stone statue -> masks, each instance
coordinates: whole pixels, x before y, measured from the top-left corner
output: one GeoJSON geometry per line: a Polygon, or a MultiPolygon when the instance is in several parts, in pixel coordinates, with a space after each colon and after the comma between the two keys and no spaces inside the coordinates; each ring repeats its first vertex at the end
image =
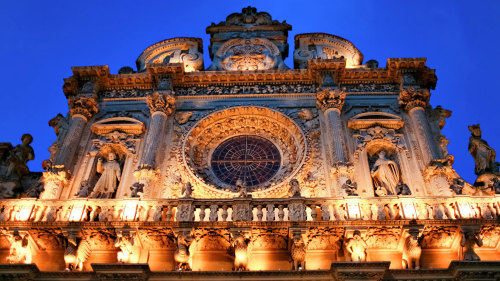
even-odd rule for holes
{"type": "Polygon", "coordinates": [[[25,175],[29,173],[27,162],[34,159],[35,156],[33,148],[30,145],[33,140],[32,136],[29,134],[25,134],[21,137],[22,143],[14,147],[9,149],[9,144],[4,145],[5,149],[2,153],[2,158],[6,156],[5,160],[1,162],[0,171],[0,177],[11,180],[19,180],[25,175]]]}
{"type": "Polygon", "coordinates": [[[90,184],[89,186],[88,181],[84,180],[86,181],[82,181],[80,190],[74,195],[77,197],[82,197],[80,198],[87,197],[88,197],[90,193],[90,184]]]}
{"type": "Polygon", "coordinates": [[[190,270],[190,263],[189,265],[190,256],[189,249],[190,239],[189,235],[183,234],[180,233],[177,238],[177,248],[174,254],[174,258],[176,263],[176,266],[177,270],[181,271],[185,271],[190,270]]]}
{"type": "Polygon", "coordinates": [[[357,196],[357,184],[352,182],[350,179],[347,179],[345,183],[342,185],[342,189],[344,189],[347,195],[350,196],[357,196]]]}
{"type": "Polygon", "coordinates": [[[244,198],[248,197],[248,193],[246,184],[243,180],[239,179],[236,181],[237,193],[238,193],[237,198],[244,198]]]}
{"type": "Polygon", "coordinates": [[[97,172],[102,174],[101,175],[89,197],[92,198],[111,198],[116,190],[117,186],[117,182],[120,180],[121,174],[121,169],[119,164],[116,160],[116,154],[111,151],[108,155],[108,160],[104,163],[102,162],[102,158],[98,158],[97,168],[97,172]]]}
{"type": "Polygon", "coordinates": [[[293,263],[293,270],[305,270],[306,245],[305,244],[302,238],[298,238],[294,237],[291,247],[291,256],[293,263]]]}
{"type": "Polygon", "coordinates": [[[185,199],[191,198],[191,195],[193,191],[192,184],[189,182],[187,182],[187,183],[183,185],[182,192],[182,198],[186,198],[185,199]]]}
{"type": "Polygon", "coordinates": [[[397,193],[396,188],[400,182],[400,175],[398,165],[393,161],[386,158],[386,152],[382,150],[378,154],[379,157],[376,161],[371,170],[371,174],[376,190],[377,196],[386,195],[396,195],[397,193]]]}
{"type": "Polygon", "coordinates": [[[297,179],[292,179],[289,183],[290,186],[289,191],[289,196],[294,197],[301,197],[300,185],[297,179]]]}
{"type": "Polygon", "coordinates": [[[409,234],[408,233],[403,246],[402,265],[403,269],[420,269],[420,258],[422,250],[420,244],[420,239],[414,235],[409,234]]]}
{"type": "Polygon", "coordinates": [[[460,244],[462,246],[463,256],[463,260],[466,261],[479,261],[480,257],[475,253],[474,249],[476,245],[480,247],[483,245],[482,239],[480,238],[478,234],[471,231],[464,231],[462,235],[461,241],[460,244]]]}
{"type": "Polygon", "coordinates": [[[130,260],[133,253],[133,246],[134,242],[132,237],[129,235],[124,236],[119,234],[115,242],[115,247],[120,248],[120,250],[117,254],[118,262],[125,263],[130,263],[130,260]]]}
{"type": "Polygon", "coordinates": [[[234,260],[234,270],[237,271],[246,271],[248,270],[247,266],[248,262],[247,248],[248,248],[247,242],[248,242],[244,235],[238,234],[233,240],[232,245],[234,248],[235,259],[234,260]]]}
{"type": "Polygon", "coordinates": [[[351,260],[354,261],[362,261],[362,262],[366,261],[366,251],[367,245],[366,243],[361,236],[361,234],[359,230],[355,230],[352,238],[347,242],[346,247],[346,248],[348,252],[351,256],[351,260]]]}
{"type": "Polygon", "coordinates": [[[481,131],[479,123],[468,127],[471,133],[471,137],[469,139],[469,145],[468,149],[475,161],[475,174],[478,175],[489,172],[498,172],[498,168],[495,164],[495,160],[496,154],[495,150],[489,146],[487,142],[481,138],[481,131]]]}
{"type": "Polygon", "coordinates": [[[7,234],[3,233],[1,234],[5,234],[10,243],[9,255],[7,257],[7,263],[23,263],[30,264],[32,261],[32,256],[31,251],[29,245],[28,234],[21,236],[18,231],[13,231],[15,232],[11,234],[7,234]]]}
{"type": "Polygon", "coordinates": [[[454,178],[452,184],[451,183],[450,188],[456,195],[460,195],[463,194],[464,182],[463,180],[458,178],[454,178]]]}

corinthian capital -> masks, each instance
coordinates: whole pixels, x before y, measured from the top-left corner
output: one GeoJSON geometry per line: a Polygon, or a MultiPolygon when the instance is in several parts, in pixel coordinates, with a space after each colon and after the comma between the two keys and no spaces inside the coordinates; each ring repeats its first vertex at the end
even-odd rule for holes
{"type": "Polygon", "coordinates": [[[335,109],[341,110],[344,104],[346,94],[343,90],[337,89],[333,90],[329,89],[325,89],[317,93],[316,98],[317,106],[323,111],[325,111],[332,108],[335,109]]]}
{"type": "Polygon", "coordinates": [[[97,103],[95,99],[91,97],[76,97],[74,98],[70,98],[68,101],[69,109],[71,116],[79,115],[82,116],[88,120],[89,119],[95,114],[99,111],[98,110],[97,103]]]}
{"type": "Polygon", "coordinates": [[[174,97],[166,93],[163,94],[159,92],[155,92],[152,96],[148,96],[147,98],[147,102],[149,106],[152,115],[155,112],[160,112],[164,113],[168,116],[172,114],[175,109],[175,103],[176,101],[174,97]]]}
{"type": "Polygon", "coordinates": [[[400,107],[401,107],[407,111],[417,107],[425,108],[429,104],[430,96],[430,92],[425,89],[420,89],[408,88],[404,89],[400,92],[399,99],[399,103],[400,107]]]}

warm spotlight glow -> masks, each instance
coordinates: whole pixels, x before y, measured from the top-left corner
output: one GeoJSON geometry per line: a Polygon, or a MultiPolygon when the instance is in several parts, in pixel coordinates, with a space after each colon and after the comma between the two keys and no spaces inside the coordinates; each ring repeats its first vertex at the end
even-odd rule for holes
{"type": "Polygon", "coordinates": [[[85,208],[85,205],[79,205],[81,206],[75,205],[72,209],[69,220],[72,221],[81,221],[82,219],[85,208]]]}
{"type": "Polygon", "coordinates": [[[469,203],[465,201],[461,201],[457,202],[458,209],[462,218],[470,218],[474,216],[473,210],[472,209],[469,203]]]}
{"type": "Polygon", "coordinates": [[[361,219],[361,212],[359,203],[357,199],[353,199],[355,200],[350,199],[346,204],[347,206],[347,210],[349,219],[361,219]]]}
{"type": "Polygon", "coordinates": [[[125,206],[123,214],[123,220],[126,221],[132,221],[136,218],[135,217],[137,210],[138,204],[134,202],[127,202],[127,203],[125,206]]]}
{"type": "Polygon", "coordinates": [[[401,205],[404,213],[404,217],[407,219],[417,219],[418,214],[414,203],[410,202],[402,202],[401,205]]]}
{"type": "Polygon", "coordinates": [[[32,205],[30,206],[22,206],[18,214],[16,219],[19,221],[27,221],[29,218],[32,212],[33,207],[32,205]]]}

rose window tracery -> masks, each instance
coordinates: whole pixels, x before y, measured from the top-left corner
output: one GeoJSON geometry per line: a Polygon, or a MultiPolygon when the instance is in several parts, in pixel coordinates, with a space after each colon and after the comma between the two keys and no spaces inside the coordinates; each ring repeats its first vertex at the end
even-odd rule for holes
{"type": "Polygon", "coordinates": [[[242,180],[247,187],[255,186],[265,182],[272,178],[278,172],[281,162],[281,156],[279,151],[273,143],[266,139],[255,135],[241,135],[229,139],[221,143],[214,151],[212,155],[211,164],[212,170],[216,177],[226,184],[235,185],[238,179],[242,180]]]}
{"type": "Polygon", "coordinates": [[[183,161],[186,168],[183,177],[194,185],[193,197],[204,198],[231,198],[237,196],[237,186],[236,181],[240,178],[254,198],[277,198],[286,196],[289,188],[287,183],[295,174],[303,163],[306,153],[306,140],[301,130],[293,120],[279,112],[264,107],[235,107],[216,112],[199,121],[188,133],[183,144],[183,161]]]}

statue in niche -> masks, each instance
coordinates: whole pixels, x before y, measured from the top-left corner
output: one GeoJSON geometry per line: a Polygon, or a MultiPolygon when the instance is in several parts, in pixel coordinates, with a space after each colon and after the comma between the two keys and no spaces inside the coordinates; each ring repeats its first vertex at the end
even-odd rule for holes
{"type": "Polygon", "coordinates": [[[366,261],[366,251],[367,245],[366,243],[361,236],[361,234],[359,230],[355,230],[352,238],[348,241],[346,245],[346,249],[350,255],[352,261],[359,261],[363,262],[366,261]]]}
{"type": "Polygon", "coordinates": [[[116,190],[118,181],[120,180],[121,175],[121,171],[120,164],[116,160],[116,155],[113,151],[108,153],[107,161],[103,163],[103,159],[99,157],[97,164],[97,172],[102,174],[101,175],[89,197],[92,198],[112,198],[114,193],[116,190]]]}
{"type": "Polygon", "coordinates": [[[349,196],[357,196],[357,184],[352,182],[350,179],[347,179],[345,183],[342,185],[342,189],[344,189],[348,197],[349,196]]]}
{"type": "Polygon", "coordinates": [[[490,147],[486,141],[481,138],[481,134],[482,134],[479,123],[468,127],[471,133],[471,137],[469,139],[469,144],[468,149],[470,153],[473,157],[475,161],[475,174],[478,175],[489,172],[492,173],[498,172],[498,168],[495,162],[496,153],[494,149],[490,147]]]}
{"type": "Polygon", "coordinates": [[[382,150],[378,154],[378,158],[374,164],[371,170],[371,174],[375,188],[375,192],[378,196],[391,195],[396,195],[397,191],[396,189],[400,182],[400,176],[399,169],[397,163],[393,161],[386,158],[386,152],[382,150]]]}
{"type": "Polygon", "coordinates": [[[300,185],[297,179],[292,179],[289,183],[290,186],[289,191],[289,196],[294,197],[301,197],[300,185]]]}

